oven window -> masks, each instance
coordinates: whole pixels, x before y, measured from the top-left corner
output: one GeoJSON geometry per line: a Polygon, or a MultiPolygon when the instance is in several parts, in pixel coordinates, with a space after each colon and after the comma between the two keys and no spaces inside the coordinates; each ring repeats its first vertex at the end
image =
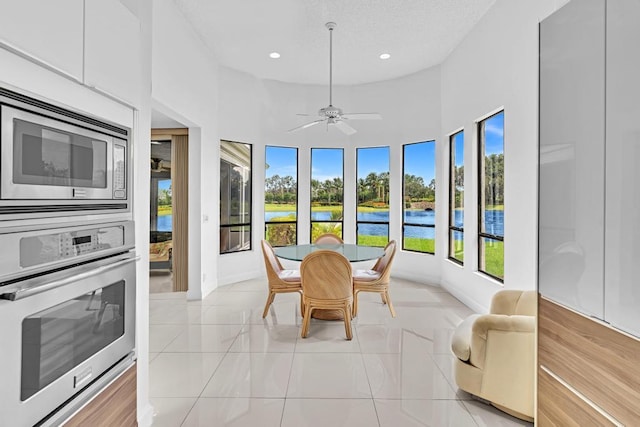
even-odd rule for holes
{"type": "Polygon", "coordinates": [[[124,334],[124,320],[125,281],[121,281],[34,314],[24,319],[22,325],[21,401],[24,401],[89,358],[124,334]]]}
{"type": "Polygon", "coordinates": [[[73,187],[106,188],[107,142],[64,131],[56,130],[18,119],[14,119],[14,168],[13,181],[18,184],[45,185],[73,187]]]}

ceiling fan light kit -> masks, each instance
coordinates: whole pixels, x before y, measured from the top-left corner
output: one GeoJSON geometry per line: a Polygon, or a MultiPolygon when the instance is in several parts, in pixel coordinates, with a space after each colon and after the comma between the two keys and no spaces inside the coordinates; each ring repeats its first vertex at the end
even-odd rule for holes
{"type": "MultiPolygon", "coordinates": [[[[345,134],[350,135],[357,133],[355,129],[345,122],[347,120],[379,120],[383,117],[377,113],[343,113],[342,109],[332,105],[332,35],[333,31],[338,25],[334,22],[327,22],[325,25],[329,32],[330,38],[329,73],[329,106],[321,108],[318,112],[319,119],[288,130],[288,132],[293,132],[308,128],[315,125],[323,122],[327,122],[327,130],[330,125],[334,125],[345,134]]],[[[300,115],[307,116],[306,114],[298,114],[300,115]]]]}

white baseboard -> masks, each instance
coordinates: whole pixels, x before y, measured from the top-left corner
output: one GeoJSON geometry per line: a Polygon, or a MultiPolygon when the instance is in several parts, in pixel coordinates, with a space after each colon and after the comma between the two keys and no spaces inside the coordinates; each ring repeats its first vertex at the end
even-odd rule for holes
{"type": "Polygon", "coordinates": [[[440,281],[438,276],[422,274],[408,273],[410,274],[404,273],[399,273],[393,272],[392,277],[416,282],[422,284],[434,286],[441,286],[440,281]]]}
{"type": "Polygon", "coordinates": [[[148,401],[142,408],[138,407],[137,419],[139,427],[150,427],[153,422],[154,408],[148,401]]]}
{"type": "Polygon", "coordinates": [[[456,298],[476,313],[488,313],[488,309],[482,306],[475,301],[471,299],[466,295],[456,288],[449,285],[445,283],[441,283],[441,287],[447,291],[456,298]]]}
{"type": "Polygon", "coordinates": [[[223,278],[219,277],[218,282],[218,286],[223,286],[228,285],[239,282],[256,278],[264,277],[264,270],[251,270],[247,271],[238,273],[231,275],[226,275],[223,278]]]}

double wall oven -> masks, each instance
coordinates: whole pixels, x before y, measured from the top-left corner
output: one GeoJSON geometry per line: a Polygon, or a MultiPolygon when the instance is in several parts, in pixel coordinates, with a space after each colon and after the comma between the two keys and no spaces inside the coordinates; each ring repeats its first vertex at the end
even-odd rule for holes
{"type": "Polygon", "coordinates": [[[0,426],[59,425],[133,363],[135,342],[136,261],[130,187],[130,130],[126,128],[5,89],[0,88],[0,272],[0,366],[4,369],[0,386],[0,426]]]}

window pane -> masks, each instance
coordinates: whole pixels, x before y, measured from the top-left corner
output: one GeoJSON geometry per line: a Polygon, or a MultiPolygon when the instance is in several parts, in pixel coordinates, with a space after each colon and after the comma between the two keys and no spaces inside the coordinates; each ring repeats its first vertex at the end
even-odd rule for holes
{"type": "Polygon", "coordinates": [[[404,225],[404,236],[403,240],[404,244],[404,249],[409,250],[428,253],[435,253],[435,227],[424,227],[404,225]]]}
{"type": "Polygon", "coordinates": [[[220,253],[226,253],[246,250],[250,250],[250,234],[251,226],[234,226],[232,227],[221,227],[220,232],[220,253]]]}
{"type": "Polygon", "coordinates": [[[319,228],[327,226],[334,231],[327,231],[342,237],[343,201],[343,149],[311,148],[311,219],[312,223],[311,230],[311,242],[320,234],[315,234],[319,228]],[[323,224],[315,224],[314,221],[323,221],[323,224]],[[329,226],[330,221],[333,225],[329,226]]]}
{"type": "Polygon", "coordinates": [[[504,193],[504,113],[501,112],[483,121],[480,125],[480,139],[482,152],[481,161],[481,169],[482,173],[481,180],[481,212],[482,218],[480,223],[481,231],[498,236],[504,236],[503,219],[504,193]]]}
{"type": "Polygon", "coordinates": [[[435,141],[427,141],[418,143],[403,145],[403,249],[430,253],[434,253],[435,243],[435,228],[412,227],[410,226],[422,224],[435,226],[435,191],[436,187],[435,174],[435,141]]]}
{"type": "Polygon", "coordinates": [[[451,203],[450,210],[450,225],[461,228],[464,227],[464,163],[464,133],[461,131],[451,136],[450,144],[450,157],[451,155],[450,174],[451,179],[450,186],[450,199],[451,203]]]}
{"type": "Polygon", "coordinates": [[[464,257],[464,233],[459,231],[450,230],[449,237],[449,243],[450,241],[449,250],[449,257],[457,260],[463,263],[464,257]]]}
{"type": "Polygon", "coordinates": [[[268,223],[266,226],[266,234],[265,238],[273,247],[282,246],[295,245],[297,241],[297,228],[295,223],[285,223],[281,224],[275,223],[268,223]]]}
{"type": "Polygon", "coordinates": [[[487,273],[501,280],[503,279],[504,269],[504,244],[503,240],[504,234],[504,112],[500,112],[484,120],[479,123],[479,153],[480,163],[479,171],[480,175],[479,180],[479,270],[487,273]],[[500,237],[494,239],[490,236],[500,237]]]}
{"type": "Polygon", "coordinates": [[[358,223],[357,228],[357,244],[361,245],[385,247],[389,240],[389,224],[388,223],[378,223],[374,224],[368,223],[358,223]]]}
{"type": "Polygon", "coordinates": [[[265,219],[266,229],[265,238],[272,246],[283,246],[297,243],[297,183],[298,165],[297,161],[298,153],[297,148],[267,146],[265,152],[265,219]],[[287,224],[272,224],[278,222],[294,222],[287,224]]]}
{"type": "Polygon", "coordinates": [[[251,224],[251,164],[252,158],[251,145],[247,144],[227,141],[221,141],[220,150],[220,227],[220,253],[251,249],[250,226],[236,227],[224,227],[225,225],[242,224],[251,224]]]}
{"type": "Polygon", "coordinates": [[[313,222],[311,225],[311,242],[315,241],[320,235],[330,233],[342,238],[342,222],[313,222]]]}
{"type": "Polygon", "coordinates": [[[480,253],[479,266],[480,270],[485,272],[500,279],[503,279],[504,273],[504,246],[502,241],[482,237],[480,240],[480,253]]]}
{"type": "Polygon", "coordinates": [[[389,203],[389,147],[378,147],[357,149],[357,238],[358,244],[377,246],[384,246],[388,243],[389,203]],[[362,221],[380,223],[378,224],[363,224],[362,221]]]}

